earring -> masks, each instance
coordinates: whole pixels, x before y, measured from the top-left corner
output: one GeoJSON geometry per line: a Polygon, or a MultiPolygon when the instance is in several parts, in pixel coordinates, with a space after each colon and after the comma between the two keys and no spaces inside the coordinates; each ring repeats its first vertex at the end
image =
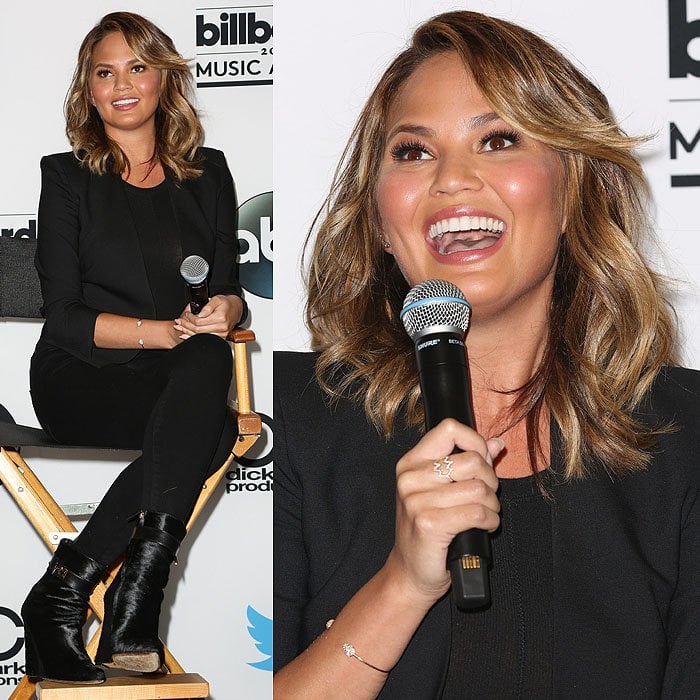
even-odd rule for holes
{"type": "Polygon", "coordinates": [[[384,249],[388,249],[391,247],[391,243],[381,235],[380,236],[380,240],[382,243],[384,249]]]}

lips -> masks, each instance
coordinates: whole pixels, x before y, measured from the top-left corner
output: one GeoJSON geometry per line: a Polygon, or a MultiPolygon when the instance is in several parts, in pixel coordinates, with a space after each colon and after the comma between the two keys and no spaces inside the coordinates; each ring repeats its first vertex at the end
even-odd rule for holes
{"type": "Polygon", "coordinates": [[[430,241],[440,255],[448,255],[452,253],[485,249],[495,244],[501,237],[505,229],[505,223],[501,220],[494,217],[480,216],[457,216],[442,219],[430,225],[428,235],[430,241]]]}
{"type": "Polygon", "coordinates": [[[139,98],[122,98],[112,102],[113,107],[117,108],[122,107],[126,107],[130,106],[139,102],[139,98]]]}

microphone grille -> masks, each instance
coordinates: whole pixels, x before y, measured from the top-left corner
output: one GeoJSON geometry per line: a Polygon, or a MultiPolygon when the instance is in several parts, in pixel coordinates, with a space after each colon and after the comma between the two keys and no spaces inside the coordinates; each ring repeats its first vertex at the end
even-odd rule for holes
{"type": "Polygon", "coordinates": [[[405,298],[400,317],[409,336],[415,341],[426,334],[438,332],[452,331],[465,332],[469,323],[471,311],[471,307],[460,289],[452,283],[444,280],[432,279],[418,284],[410,290],[405,298]]]}
{"type": "Polygon", "coordinates": [[[180,269],[180,274],[187,283],[192,284],[199,284],[205,280],[209,271],[209,265],[201,256],[195,255],[190,255],[183,260],[180,269]]]}

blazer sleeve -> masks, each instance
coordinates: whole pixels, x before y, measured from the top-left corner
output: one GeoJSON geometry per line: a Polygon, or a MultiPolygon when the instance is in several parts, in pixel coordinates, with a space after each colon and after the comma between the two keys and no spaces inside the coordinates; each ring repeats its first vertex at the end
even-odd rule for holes
{"type": "Polygon", "coordinates": [[[212,161],[212,166],[217,170],[218,189],[216,203],[216,235],[214,253],[210,281],[210,294],[213,296],[218,294],[242,296],[242,289],[238,280],[237,269],[238,244],[237,237],[237,203],[233,180],[224,155],[221,151],[209,150],[209,156],[212,161]]]}
{"type": "Polygon", "coordinates": [[[696,697],[700,686],[700,664],[697,659],[700,647],[700,490],[697,477],[689,489],[683,505],[679,547],[678,578],[667,618],[667,641],[668,657],[665,673],[662,698],[669,699],[696,697]]]}
{"type": "MultiPolygon", "coordinates": [[[[273,662],[275,671],[283,667],[303,651],[302,634],[302,616],[308,597],[308,565],[302,525],[302,510],[303,492],[301,484],[292,467],[286,436],[289,417],[285,409],[287,403],[280,394],[286,393],[280,381],[275,388],[274,402],[275,444],[274,450],[275,490],[273,516],[273,539],[274,645],[273,662]]],[[[281,363],[275,358],[276,367],[280,369],[281,363]]]]}
{"type": "Polygon", "coordinates": [[[78,195],[71,187],[67,176],[58,158],[44,157],[41,161],[42,180],[38,214],[38,227],[36,265],[40,281],[43,300],[42,313],[46,320],[46,335],[54,340],[56,344],[82,359],[90,361],[94,347],[94,327],[99,311],[85,304],[83,297],[79,256],[79,240],[80,228],[78,195]]]}

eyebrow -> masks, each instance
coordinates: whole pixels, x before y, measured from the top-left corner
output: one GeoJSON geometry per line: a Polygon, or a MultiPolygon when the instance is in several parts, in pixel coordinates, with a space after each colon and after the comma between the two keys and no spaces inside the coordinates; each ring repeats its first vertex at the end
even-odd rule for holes
{"type": "MultiPolygon", "coordinates": [[[[435,131],[430,128],[414,124],[406,123],[399,124],[390,131],[387,135],[387,140],[391,140],[397,133],[409,133],[424,137],[430,137],[435,135],[435,131]]],[[[466,129],[470,131],[485,126],[501,119],[501,117],[494,112],[490,112],[472,116],[465,123],[466,129]]]]}
{"type": "MultiPolygon", "coordinates": [[[[112,68],[114,67],[114,65],[106,62],[98,62],[93,65],[93,68],[101,67],[112,68]]],[[[133,65],[139,63],[145,63],[135,58],[126,62],[126,65],[133,65]]]]}

